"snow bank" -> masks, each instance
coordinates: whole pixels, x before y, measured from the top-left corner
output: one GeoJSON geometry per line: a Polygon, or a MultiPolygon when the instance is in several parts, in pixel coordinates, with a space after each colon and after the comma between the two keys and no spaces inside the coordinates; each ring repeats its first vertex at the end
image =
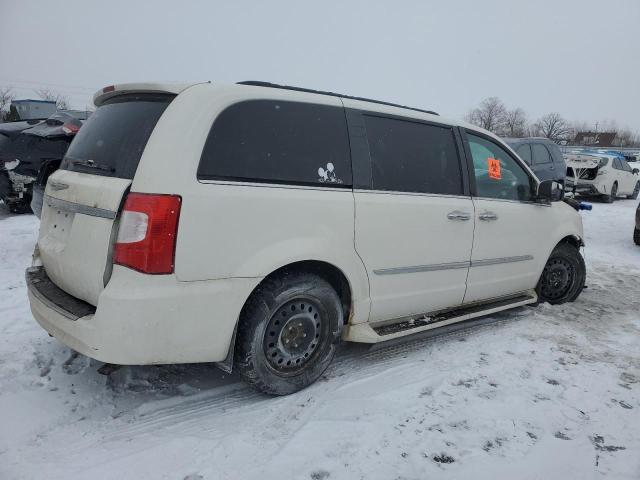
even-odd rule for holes
{"type": "Polygon", "coordinates": [[[639,478],[640,469],[640,248],[632,243],[634,201],[620,201],[610,205],[595,203],[593,211],[584,213],[587,242],[588,288],[574,304],[520,309],[494,316],[494,322],[454,333],[371,350],[363,345],[345,345],[338,358],[318,383],[296,395],[268,399],[209,365],[125,367],[106,378],[96,373],[98,364],[74,353],[49,336],[31,319],[23,277],[36,236],[37,219],[0,213],[0,477],[4,479],[264,479],[535,478],[639,478]]]}

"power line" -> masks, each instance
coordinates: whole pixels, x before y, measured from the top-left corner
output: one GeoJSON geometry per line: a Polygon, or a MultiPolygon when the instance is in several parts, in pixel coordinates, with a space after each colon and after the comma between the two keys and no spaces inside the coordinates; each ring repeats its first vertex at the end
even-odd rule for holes
{"type": "Polygon", "coordinates": [[[0,77],[0,82],[7,84],[28,84],[35,85],[39,88],[44,87],[61,88],[75,90],[82,90],[90,92],[94,92],[98,90],[98,88],[95,88],[84,86],[71,85],[45,82],[34,81],[14,78],[0,77]]]}

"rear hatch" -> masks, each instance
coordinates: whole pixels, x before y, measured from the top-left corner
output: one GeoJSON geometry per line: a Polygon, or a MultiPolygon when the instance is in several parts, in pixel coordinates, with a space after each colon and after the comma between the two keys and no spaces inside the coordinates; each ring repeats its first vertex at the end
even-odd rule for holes
{"type": "Polygon", "coordinates": [[[58,171],[51,175],[46,187],[38,245],[42,263],[50,279],[64,291],[93,305],[97,305],[98,297],[110,277],[114,239],[117,233],[118,212],[135,175],[142,154],[153,129],[175,94],[137,91],[131,93],[121,92],[97,103],[99,107],[84,124],[69,147],[58,171]]]}
{"type": "Polygon", "coordinates": [[[594,181],[598,174],[599,168],[607,165],[607,159],[600,157],[591,155],[579,154],[566,154],[565,157],[567,168],[566,176],[568,181],[572,183],[579,183],[582,181],[594,181]]]}

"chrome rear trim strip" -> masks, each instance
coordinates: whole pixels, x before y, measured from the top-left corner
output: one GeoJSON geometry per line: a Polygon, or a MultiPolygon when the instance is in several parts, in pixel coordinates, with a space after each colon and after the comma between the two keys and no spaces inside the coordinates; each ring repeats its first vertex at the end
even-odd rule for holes
{"type": "Polygon", "coordinates": [[[471,263],[467,261],[462,262],[456,262],[437,264],[414,266],[379,269],[374,270],[375,275],[389,275],[411,273],[426,272],[442,270],[455,269],[468,268],[471,263]]]}
{"type": "Polygon", "coordinates": [[[85,215],[109,219],[115,219],[116,215],[116,212],[110,210],[93,207],[55,198],[45,194],[45,201],[49,207],[56,208],[68,212],[77,213],[85,215]]]}

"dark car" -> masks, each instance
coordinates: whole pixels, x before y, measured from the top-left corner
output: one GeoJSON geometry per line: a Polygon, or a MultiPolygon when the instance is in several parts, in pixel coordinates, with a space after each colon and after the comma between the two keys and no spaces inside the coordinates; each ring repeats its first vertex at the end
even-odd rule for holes
{"type": "Polygon", "coordinates": [[[0,197],[13,213],[25,213],[33,209],[38,216],[42,206],[42,194],[49,174],[57,169],[72,139],[82,125],[81,120],[71,113],[63,112],[58,112],[47,119],[21,131],[7,142],[0,152],[0,161],[3,167],[0,171],[0,197]],[[31,201],[35,191],[35,201],[31,201]]]}
{"type": "Polygon", "coordinates": [[[504,139],[516,152],[533,170],[539,180],[554,180],[564,184],[566,172],[566,164],[562,154],[557,144],[546,138],[508,138],[504,139]]]}
{"type": "Polygon", "coordinates": [[[29,129],[42,122],[43,118],[39,120],[15,121],[14,122],[0,123],[0,199],[4,201],[11,211],[18,213],[21,209],[19,204],[23,203],[13,186],[13,181],[9,173],[10,169],[17,164],[14,153],[13,144],[23,131],[29,129]]]}
{"type": "Polygon", "coordinates": [[[635,225],[634,234],[633,239],[634,237],[634,242],[638,245],[640,245],[640,204],[639,204],[636,210],[635,217],[635,225]]]}

